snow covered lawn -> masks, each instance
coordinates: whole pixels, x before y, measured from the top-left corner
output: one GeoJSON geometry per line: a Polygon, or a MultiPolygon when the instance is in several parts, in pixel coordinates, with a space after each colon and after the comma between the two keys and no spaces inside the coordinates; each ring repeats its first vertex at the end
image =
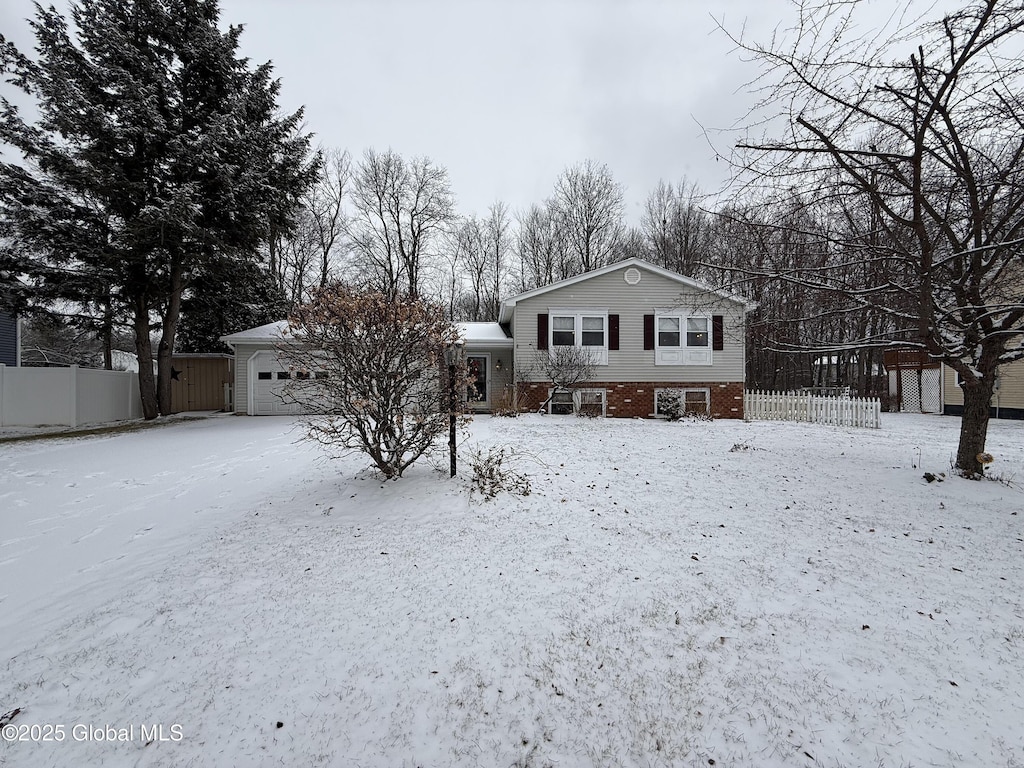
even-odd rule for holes
{"type": "Polygon", "coordinates": [[[952,418],[886,415],[882,431],[777,423],[678,423],[533,417],[475,420],[467,447],[505,444],[537,457],[519,464],[534,482],[531,496],[485,502],[468,494],[466,455],[455,483],[424,464],[401,481],[381,484],[358,456],[330,463],[297,438],[288,419],[222,417],[131,433],[0,445],[0,717],[15,710],[0,745],[0,765],[36,766],[1024,766],[1024,423],[992,422],[993,472],[1016,478],[1012,485],[952,478],[928,484],[921,474],[948,472],[959,422],[952,418]]]}

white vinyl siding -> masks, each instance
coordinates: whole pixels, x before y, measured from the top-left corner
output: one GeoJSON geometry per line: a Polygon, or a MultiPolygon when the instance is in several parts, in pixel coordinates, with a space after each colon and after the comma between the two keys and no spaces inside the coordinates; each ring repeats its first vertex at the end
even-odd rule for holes
{"type": "Polygon", "coordinates": [[[643,275],[639,284],[629,285],[623,278],[625,268],[600,275],[520,301],[516,305],[512,322],[515,336],[516,360],[525,381],[541,381],[541,365],[534,363],[534,355],[548,353],[537,349],[537,316],[554,313],[551,308],[584,314],[590,309],[600,308],[619,317],[619,349],[607,351],[607,363],[597,375],[602,382],[656,381],[661,382],[738,382],[744,380],[745,337],[742,305],[736,302],[723,300],[639,267],[643,275]],[[672,308],[687,308],[678,310],[685,314],[706,316],[723,315],[724,349],[714,352],[713,364],[668,366],[657,366],[652,351],[644,349],[644,315],[672,314],[672,308]]]}

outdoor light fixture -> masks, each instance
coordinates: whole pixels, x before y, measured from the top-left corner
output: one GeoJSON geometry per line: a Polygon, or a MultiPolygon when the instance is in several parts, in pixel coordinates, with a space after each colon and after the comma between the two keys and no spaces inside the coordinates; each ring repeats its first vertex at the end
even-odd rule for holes
{"type": "Polygon", "coordinates": [[[503,363],[500,359],[496,361],[495,368],[496,371],[501,371],[503,368],[503,363]]]}

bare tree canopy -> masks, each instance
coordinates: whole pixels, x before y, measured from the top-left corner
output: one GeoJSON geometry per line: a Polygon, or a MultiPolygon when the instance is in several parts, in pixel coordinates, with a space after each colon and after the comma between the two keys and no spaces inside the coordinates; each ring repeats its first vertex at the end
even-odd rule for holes
{"type": "Polygon", "coordinates": [[[352,201],[355,209],[349,228],[354,266],[368,285],[392,297],[402,296],[419,297],[422,286],[422,268],[429,265],[436,254],[432,250],[454,218],[454,200],[446,169],[427,158],[414,158],[409,162],[393,151],[381,152],[366,150],[352,177],[352,201]]]}
{"type": "Polygon", "coordinates": [[[865,336],[834,339],[845,346],[894,345],[919,349],[954,368],[962,382],[965,406],[956,465],[967,474],[980,475],[991,399],[999,366],[1024,358],[1024,215],[1024,60],[1021,56],[1024,5],[979,0],[937,21],[905,24],[871,38],[856,35],[859,2],[803,2],[797,3],[799,25],[766,46],[736,41],[767,68],[760,84],[763,108],[782,107],[786,129],[775,137],[740,142],[751,185],[775,182],[813,204],[831,255],[826,264],[799,267],[773,277],[818,294],[822,312],[840,315],[868,308],[886,314],[893,329],[882,339],[865,336]]]}
{"type": "Polygon", "coordinates": [[[648,196],[641,221],[641,229],[653,262],[687,276],[700,277],[702,263],[709,259],[712,237],[711,216],[701,208],[701,195],[695,184],[688,183],[685,179],[675,185],[661,181],[648,196]]]}
{"type": "Polygon", "coordinates": [[[608,166],[588,161],[567,168],[557,181],[551,206],[554,217],[562,231],[570,253],[574,256],[578,274],[604,266],[612,261],[624,226],[624,205],[622,188],[613,178],[608,166]]]}
{"type": "Polygon", "coordinates": [[[338,277],[332,273],[337,257],[337,252],[345,226],[344,202],[351,177],[351,158],[348,151],[333,148],[323,150],[323,165],[319,178],[303,198],[303,206],[307,211],[319,258],[319,286],[325,286],[338,277]]]}

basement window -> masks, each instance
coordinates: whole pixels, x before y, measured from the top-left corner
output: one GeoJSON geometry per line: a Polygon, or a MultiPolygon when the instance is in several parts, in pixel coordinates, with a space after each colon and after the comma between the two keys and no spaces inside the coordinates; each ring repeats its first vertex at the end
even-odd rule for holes
{"type": "Polygon", "coordinates": [[[683,414],[687,415],[694,414],[705,415],[710,413],[710,390],[705,388],[697,389],[666,389],[655,389],[655,415],[661,417],[669,416],[669,411],[677,402],[681,404],[683,414]]]}

